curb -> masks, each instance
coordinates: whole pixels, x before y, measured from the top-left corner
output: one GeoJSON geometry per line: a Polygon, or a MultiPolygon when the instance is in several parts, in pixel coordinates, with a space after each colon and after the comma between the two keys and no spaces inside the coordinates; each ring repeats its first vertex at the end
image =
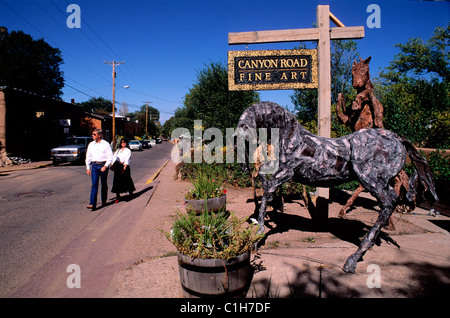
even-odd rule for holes
{"type": "Polygon", "coordinates": [[[38,169],[47,167],[52,165],[52,163],[47,163],[43,164],[40,164],[36,166],[32,166],[24,167],[20,165],[18,165],[10,167],[1,167],[0,169],[0,173],[11,172],[15,171],[28,170],[38,169]]]}
{"type": "Polygon", "coordinates": [[[152,183],[157,177],[162,170],[167,164],[169,160],[167,160],[151,177],[147,180],[146,184],[152,183]]]}

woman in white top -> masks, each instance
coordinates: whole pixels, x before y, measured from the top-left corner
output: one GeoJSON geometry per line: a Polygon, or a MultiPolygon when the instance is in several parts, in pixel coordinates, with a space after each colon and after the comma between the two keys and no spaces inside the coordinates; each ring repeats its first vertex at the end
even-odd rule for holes
{"type": "Polygon", "coordinates": [[[125,139],[122,139],[120,143],[120,147],[114,154],[112,162],[114,163],[116,160],[120,162],[114,170],[114,175],[112,192],[116,194],[117,203],[120,199],[120,193],[128,192],[131,198],[135,189],[136,191],[131,175],[130,167],[131,151],[129,148],[128,143],[125,139]]]}

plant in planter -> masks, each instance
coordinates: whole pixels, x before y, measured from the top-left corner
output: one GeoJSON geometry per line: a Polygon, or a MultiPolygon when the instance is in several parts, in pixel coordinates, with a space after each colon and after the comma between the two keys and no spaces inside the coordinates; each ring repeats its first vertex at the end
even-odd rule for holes
{"type": "Polygon", "coordinates": [[[181,284],[184,297],[214,297],[223,296],[227,297],[240,296],[246,296],[251,280],[250,252],[252,247],[263,235],[257,233],[257,226],[247,223],[245,219],[240,219],[233,213],[229,214],[222,210],[215,214],[205,212],[198,216],[193,213],[182,213],[178,211],[170,233],[164,233],[169,241],[177,248],[181,284]]]}
{"type": "Polygon", "coordinates": [[[192,212],[200,213],[204,211],[208,211],[210,212],[225,209],[226,203],[226,190],[223,189],[223,180],[215,178],[205,171],[199,170],[194,178],[190,179],[193,186],[186,194],[184,203],[187,211],[192,212]]]}

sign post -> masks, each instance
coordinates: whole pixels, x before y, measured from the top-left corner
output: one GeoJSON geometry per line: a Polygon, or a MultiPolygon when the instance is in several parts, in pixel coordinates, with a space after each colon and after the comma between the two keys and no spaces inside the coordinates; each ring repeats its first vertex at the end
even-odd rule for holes
{"type": "MultiPolygon", "coordinates": [[[[318,28],[264,31],[229,33],[229,45],[264,43],[287,42],[314,41],[318,41],[317,49],[318,63],[318,135],[324,137],[331,137],[331,65],[330,40],[343,39],[359,39],[364,37],[364,26],[352,27],[347,27],[330,12],[328,5],[318,5],[316,13],[318,28]],[[330,20],[338,27],[330,27],[330,20]]],[[[329,188],[318,188],[316,206],[320,219],[324,220],[328,218],[328,212],[329,188]]],[[[291,88],[282,88],[285,89],[293,89],[291,88]]]]}

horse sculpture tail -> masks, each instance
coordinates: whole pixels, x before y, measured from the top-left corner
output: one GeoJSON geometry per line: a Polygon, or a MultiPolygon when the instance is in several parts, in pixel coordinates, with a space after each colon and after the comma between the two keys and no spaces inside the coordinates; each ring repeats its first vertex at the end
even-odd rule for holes
{"type": "Polygon", "coordinates": [[[412,145],[411,141],[403,137],[400,137],[401,142],[405,147],[408,154],[412,162],[416,169],[410,178],[409,187],[408,192],[406,196],[409,201],[413,201],[416,195],[417,191],[418,179],[420,178],[423,183],[425,184],[432,195],[435,201],[438,201],[439,199],[437,195],[431,172],[427,161],[416,148],[412,145]]]}

